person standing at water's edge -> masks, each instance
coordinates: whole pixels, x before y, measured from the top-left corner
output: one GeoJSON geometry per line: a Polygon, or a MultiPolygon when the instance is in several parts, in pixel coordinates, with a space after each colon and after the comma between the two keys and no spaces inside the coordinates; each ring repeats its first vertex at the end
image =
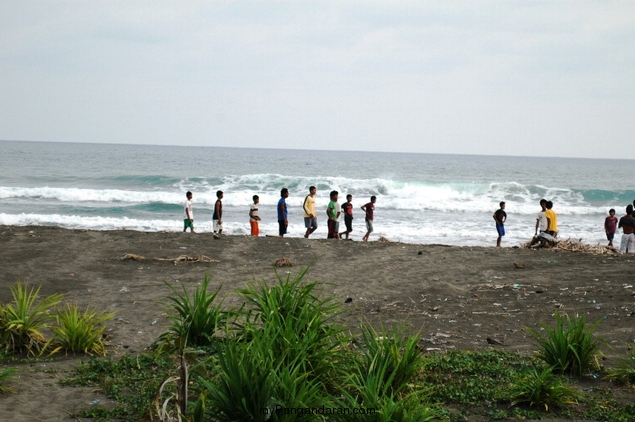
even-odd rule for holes
{"type": "Polygon", "coordinates": [[[192,199],[193,195],[189,190],[186,194],[187,201],[184,208],[185,214],[184,223],[184,227],[183,232],[186,232],[188,227],[192,231],[190,232],[195,233],[194,228],[192,206],[192,199]]]}
{"type": "Polygon", "coordinates": [[[343,203],[341,207],[342,212],[344,215],[344,220],[346,228],[346,231],[339,233],[341,239],[344,234],[347,241],[349,239],[349,235],[353,230],[352,226],[353,218],[353,213],[352,196],[353,195],[349,194],[346,196],[347,202],[343,203]]]}
{"type": "Polygon", "coordinates": [[[372,195],[370,199],[371,201],[360,207],[366,214],[365,219],[366,226],[367,232],[362,239],[365,242],[367,242],[371,233],[374,231],[374,226],[373,224],[376,196],[372,195]]]}
{"type": "Polygon", "coordinates": [[[505,211],[505,202],[500,202],[500,207],[493,215],[493,217],[496,222],[496,227],[498,235],[496,247],[499,248],[501,247],[501,242],[502,238],[505,234],[504,224],[506,220],[507,216],[505,211]]]}
{"type": "Polygon", "coordinates": [[[215,203],[213,215],[213,229],[214,233],[222,234],[223,227],[222,220],[222,200],[224,196],[223,191],[219,190],[216,193],[217,199],[215,203]]]}
{"type": "Polygon", "coordinates": [[[259,234],[259,222],[261,219],[259,216],[259,196],[254,194],[253,198],[253,202],[250,207],[249,215],[250,219],[251,236],[257,237],[259,234]]]}
{"type": "Polygon", "coordinates": [[[316,187],[312,185],[309,189],[309,195],[306,196],[303,203],[304,217],[305,224],[306,230],[304,237],[307,238],[316,230],[318,226],[317,219],[315,212],[315,201],[316,187]]]}
{"type": "Polygon", "coordinates": [[[613,241],[617,226],[619,220],[615,216],[615,209],[609,209],[609,216],[605,220],[604,226],[606,235],[609,242],[608,246],[611,247],[613,246],[613,241]]]}
{"type": "Polygon", "coordinates": [[[333,239],[331,238],[339,239],[339,221],[338,221],[340,214],[338,203],[338,192],[334,190],[330,194],[330,201],[326,211],[328,218],[327,224],[328,230],[327,239],[333,239]]]}
{"type": "Polygon", "coordinates": [[[629,204],[626,208],[626,215],[620,218],[619,222],[618,227],[623,229],[623,236],[622,234],[620,249],[622,253],[635,253],[635,219],[632,215],[633,213],[633,205],[629,204]]]}
{"type": "Polygon", "coordinates": [[[281,197],[278,203],[277,207],[277,211],[279,230],[279,236],[282,237],[287,233],[288,223],[288,211],[286,203],[286,199],[289,195],[287,187],[286,188],[281,189],[281,197]]]}

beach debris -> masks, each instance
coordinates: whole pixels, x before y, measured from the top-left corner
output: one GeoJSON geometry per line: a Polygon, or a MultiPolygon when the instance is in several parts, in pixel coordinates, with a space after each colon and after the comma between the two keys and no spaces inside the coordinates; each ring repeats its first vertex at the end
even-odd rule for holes
{"type": "Polygon", "coordinates": [[[123,292],[124,293],[129,291],[129,289],[128,288],[124,286],[125,287],[122,287],[119,291],[119,292],[123,292]]]}
{"type": "Polygon", "coordinates": [[[504,346],[504,345],[503,341],[494,338],[488,337],[487,336],[486,340],[488,344],[495,345],[504,346]]]}
{"type": "Polygon", "coordinates": [[[204,255],[201,255],[197,257],[192,257],[185,255],[181,255],[175,258],[154,258],[154,260],[159,261],[170,261],[174,262],[174,265],[178,265],[180,263],[185,263],[189,262],[196,263],[217,263],[221,261],[213,259],[204,255]]]}
{"type": "Polygon", "coordinates": [[[344,303],[350,303],[354,300],[350,297],[349,297],[345,299],[344,303]]]}
{"type": "Polygon", "coordinates": [[[522,263],[519,263],[513,262],[514,267],[517,269],[524,269],[526,268],[526,264],[522,263]]]}
{"type": "Polygon", "coordinates": [[[377,241],[383,243],[390,243],[391,241],[385,237],[381,236],[377,241]]]}
{"type": "Polygon", "coordinates": [[[423,255],[423,252],[422,251],[418,251],[418,255],[423,255]]]}
{"type": "MultiPolygon", "coordinates": [[[[561,240],[555,245],[550,248],[554,249],[572,252],[581,252],[597,254],[602,254],[619,253],[619,250],[613,247],[598,244],[596,245],[591,245],[583,242],[582,239],[574,240],[570,239],[561,240]]],[[[531,241],[521,245],[525,248],[533,249],[543,247],[550,247],[539,243],[531,245],[531,241]]]]}
{"type": "Polygon", "coordinates": [[[275,266],[278,267],[292,267],[293,265],[293,263],[289,258],[285,257],[280,257],[282,258],[278,258],[275,262],[275,266]]]}
{"type": "Polygon", "coordinates": [[[143,262],[145,259],[145,257],[135,254],[133,254],[129,253],[125,255],[119,260],[131,260],[143,262]]]}

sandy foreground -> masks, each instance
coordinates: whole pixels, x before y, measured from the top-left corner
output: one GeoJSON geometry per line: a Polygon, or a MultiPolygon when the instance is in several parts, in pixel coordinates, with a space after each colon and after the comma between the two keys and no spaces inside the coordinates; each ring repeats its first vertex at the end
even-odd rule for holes
{"type": "MultiPolygon", "coordinates": [[[[41,294],[63,293],[69,302],[115,312],[117,318],[108,322],[108,334],[112,336],[109,356],[140,353],[167,328],[165,297],[171,292],[164,282],[191,287],[201,283],[206,273],[211,275],[213,289],[220,288],[227,307],[239,307],[243,300],[234,292],[249,283],[275,279],[273,264],[278,258],[287,257],[294,263],[292,268],[278,268],[278,273],[295,272],[310,265],[308,280],[325,282],[321,294],[333,296],[344,308],[344,322],[354,330],[362,320],[380,326],[405,325],[412,332],[420,331],[423,345],[429,350],[502,348],[530,354],[535,348],[522,328],[550,321],[555,310],[587,315],[587,321],[603,320],[598,331],[615,349],[605,349],[607,357],[622,356],[628,344],[635,342],[635,288],[635,255],[603,255],[545,250],[447,246],[293,238],[230,236],[214,239],[210,233],[199,234],[69,230],[49,227],[18,227],[0,226],[0,302],[10,301],[9,285],[21,279],[42,287],[41,294]],[[176,264],[152,258],[175,258],[183,255],[197,257],[203,255],[220,262],[176,264]],[[146,257],[143,262],[121,259],[128,253],[146,257]],[[489,344],[487,338],[498,340],[504,345],[489,344]],[[524,264],[525,269],[518,269],[514,264],[524,264]]],[[[97,399],[102,406],[109,400],[86,388],[61,387],[56,381],[68,375],[84,356],[21,365],[18,379],[11,384],[17,394],[0,395],[0,421],[66,420],[70,413],[89,406],[97,399]]]]}

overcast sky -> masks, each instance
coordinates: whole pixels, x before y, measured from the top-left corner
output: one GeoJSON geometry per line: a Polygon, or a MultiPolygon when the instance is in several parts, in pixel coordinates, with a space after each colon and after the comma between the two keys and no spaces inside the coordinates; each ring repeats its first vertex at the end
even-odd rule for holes
{"type": "Polygon", "coordinates": [[[635,0],[513,1],[297,1],[30,1],[0,0],[0,140],[18,140],[257,147],[581,157],[635,158],[635,0]]]}

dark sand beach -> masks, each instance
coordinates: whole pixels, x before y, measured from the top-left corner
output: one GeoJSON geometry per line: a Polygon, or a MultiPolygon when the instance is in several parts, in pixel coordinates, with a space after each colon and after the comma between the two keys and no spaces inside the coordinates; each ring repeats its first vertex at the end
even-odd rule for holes
{"type": "MultiPolygon", "coordinates": [[[[635,255],[599,254],[512,248],[457,247],[376,242],[340,241],[321,239],[231,236],[214,239],[210,233],[195,234],[122,231],[90,231],[43,227],[18,227],[0,226],[0,256],[3,266],[0,276],[0,302],[10,301],[9,285],[21,279],[42,287],[41,294],[63,293],[68,301],[116,313],[116,318],[108,322],[109,355],[136,354],[151,344],[167,327],[165,299],[171,292],[164,282],[191,287],[201,283],[206,273],[211,275],[213,289],[220,287],[227,306],[240,306],[241,300],[234,292],[252,281],[273,280],[275,259],[286,257],[293,261],[294,267],[277,269],[282,276],[288,271],[296,272],[309,265],[308,280],[325,282],[321,294],[331,295],[344,306],[344,322],[354,331],[362,320],[378,326],[405,325],[412,332],[421,331],[422,345],[429,350],[465,349],[480,350],[496,347],[527,354],[536,349],[523,330],[524,326],[536,327],[537,322],[550,322],[554,310],[583,314],[591,321],[603,319],[598,332],[613,348],[604,350],[608,358],[623,354],[628,344],[635,340],[635,318],[629,315],[635,310],[634,281],[635,255]],[[152,258],[175,258],[181,255],[196,257],[204,255],[219,262],[174,264],[152,258]],[[143,262],[121,259],[127,254],[137,254],[146,258],[143,262]],[[487,337],[501,341],[503,345],[488,344],[487,337]],[[525,269],[518,269],[514,264],[524,264],[525,269]]],[[[66,420],[69,414],[87,406],[96,399],[105,404],[107,399],[88,388],[62,387],[56,382],[86,357],[71,357],[20,365],[19,378],[11,383],[16,394],[0,395],[0,421],[66,420]]]]}

